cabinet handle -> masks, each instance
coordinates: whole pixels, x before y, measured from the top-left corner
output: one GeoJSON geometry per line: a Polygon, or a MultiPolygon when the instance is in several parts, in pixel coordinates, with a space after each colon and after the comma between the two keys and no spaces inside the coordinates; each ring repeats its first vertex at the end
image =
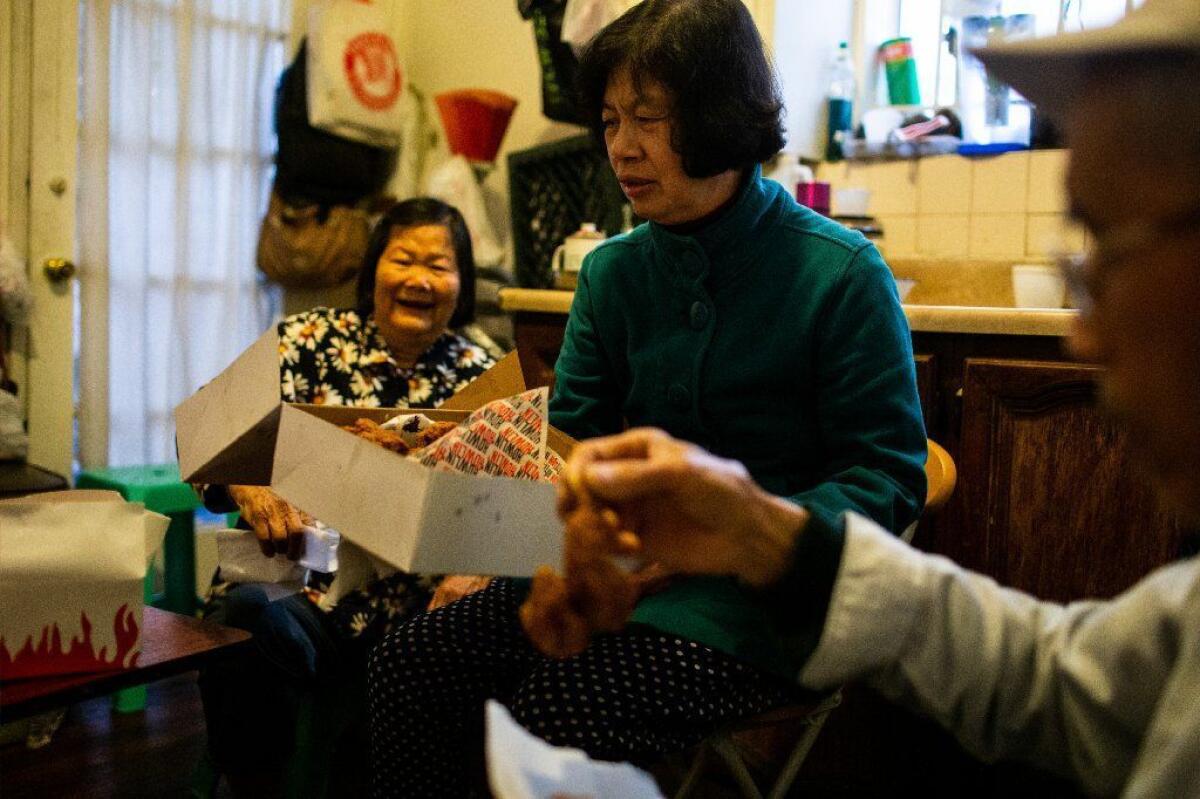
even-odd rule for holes
{"type": "Polygon", "coordinates": [[[953,393],[954,400],[951,404],[949,411],[950,419],[950,429],[954,430],[956,435],[961,435],[961,428],[963,420],[964,391],[961,385],[953,393]]]}

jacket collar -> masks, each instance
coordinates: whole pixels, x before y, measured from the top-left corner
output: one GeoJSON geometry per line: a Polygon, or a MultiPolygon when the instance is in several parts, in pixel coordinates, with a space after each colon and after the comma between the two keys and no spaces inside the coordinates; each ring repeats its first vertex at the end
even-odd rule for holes
{"type": "Polygon", "coordinates": [[[778,193],[783,190],[776,183],[763,180],[760,167],[755,165],[739,191],[738,198],[715,219],[703,227],[688,234],[676,233],[657,223],[649,222],[651,241],[665,262],[674,268],[687,283],[702,282],[711,275],[719,282],[727,271],[736,270],[756,255],[764,240],[762,235],[774,222],[779,210],[772,212],[778,193]]]}

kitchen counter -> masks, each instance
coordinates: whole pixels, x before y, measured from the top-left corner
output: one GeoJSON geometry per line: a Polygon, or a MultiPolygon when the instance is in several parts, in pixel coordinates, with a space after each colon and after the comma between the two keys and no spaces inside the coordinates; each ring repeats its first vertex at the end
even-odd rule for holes
{"type": "MultiPolygon", "coordinates": [[[[1061,337],[1067,335],[1077,312],[1073,310],[1027,309],[1009,307],[905,304],[903,307],[912,332],[925,332],[1061,337]]],[[[499,292],[500,308],[511,313],[567,314],[574,294],[570,291],[508,288],[499,292]]]]}

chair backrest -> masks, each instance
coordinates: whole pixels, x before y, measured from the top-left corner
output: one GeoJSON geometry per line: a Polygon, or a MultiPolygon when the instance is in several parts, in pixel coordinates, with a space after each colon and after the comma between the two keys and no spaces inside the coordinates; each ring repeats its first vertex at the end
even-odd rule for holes
{"type": "MultiPolygon", "coordinates": [[[[927,481],[927,493],[922,515],[937,511],[947,503],[956,485],[957,473],[953,459],[945,449],[931,439],[927,439],[927,459],[925,465],[927,481]]],[[[911,543],[916,531],[918,522],[914,521],[902,531],[900,537],[906,543],[911,543]]]]}
{"type": "MultiPolygon", "coordinates": [[[[800,723],[803,730],[791,745],[791,750],[766,796],[770,799],[779,799],[789,793],[792,784],[827,715],[841,700],[840,690],[835,690],[808,703],[779,708],[725,725],[704,740],[697,752],[673,799],[684,799],[699,790],[707,753],[717,754],[734,779],[743,799],[763,799],[764,795],[747,768],[733,737],[747,733],[761,733],[772,728],[778,733],[791,734],[786,725],[800,723]]],[[[955,464],[949,453],[934,441],[928,439],[926,469],[928,488],[923,513],[935,512],[946,504],[953,492],[957,477],[955,464]]],[[[914,521],[901,535],[902,540],[910,543],[918,524],[914,521]]]]}
{"type": "Polygon", "coordinates": [[[955,488],[957,479],[957,472],[953,458],[944,448],[932,440],[928,440],[928,452],[925,467],[928,487],[924,512],[935,512],[947,503],[955,488]]]}

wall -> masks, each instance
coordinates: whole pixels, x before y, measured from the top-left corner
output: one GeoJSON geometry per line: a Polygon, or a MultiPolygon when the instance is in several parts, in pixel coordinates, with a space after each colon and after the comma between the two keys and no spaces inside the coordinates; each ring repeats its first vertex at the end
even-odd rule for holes
{"type": "Polygon", "coordinates": [[[483,183],[489,206],[490,215],[499,235],[507,241],[509,234],[506,154],[581,133],[582,128],[550,121],[541,112],[540,72],[531,24],[519,17],[515,2],[491,0],[456,0],[451,5],[443,0],[401,0],[403,11],[401,40],[413,85],[430,97],[443,91],[462,88],[485,88],[507,93],[519,101],[493,170],[483,183]]]}
{"type": "Polygon", "coordinates": [[[787,151],[815,159],[823,157],[827,116],[824,101],[824,97],[830,75],[830,66],[839,41],[848,39],[852,21],[852,4],[847,2],[816,2],[812,0],[783,0],[775,5],[773,32],[773,56],[786,107],[787,151]]]}
{"type": "Polygon", "coordinates": [[[1073,249],[1083,247],[1083,233],[1068,225],[1063,180],[1067,154],[1061,150],[1042,150],[971,159],[954,155],[865,165],[845,163],[820,165],[819,177],[838,187],[859,187],[871,189],[870,213],[881,221],[884,231],[884,248],[889,258],[906,257],[1001,259],[1046,259],[1059,242],[1073,249]]]}

